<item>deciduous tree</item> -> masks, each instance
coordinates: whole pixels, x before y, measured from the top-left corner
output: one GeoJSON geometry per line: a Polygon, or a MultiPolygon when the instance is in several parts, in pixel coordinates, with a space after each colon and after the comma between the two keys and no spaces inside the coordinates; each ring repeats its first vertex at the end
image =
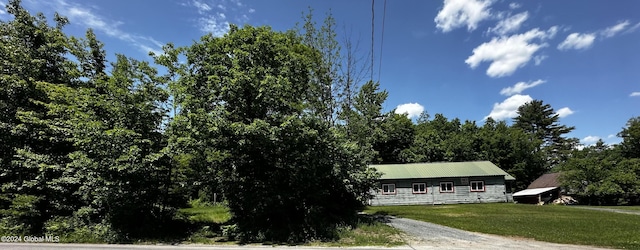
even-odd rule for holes
{"type": "MultiPolygon", "coordinates": [[[[221,186],[243,240],[303,241],[315,238],[330,237],[338,225],[349,221],[366,200],[376,176],[368,167],[358,148],[328,123],[323,113],[316,112],[313,68],[322,60],[321,53],[308,46],[293,32],[281,33],[273,31],[267,27],[232,26],[229,33],[221,38],[205,36],[198,42],[182,50],[187,59],[186,68],[171,87],[181,108],[171,126],[176,126],[177,139],[198,146],[185,149],[185,153],[199,157],[212,167],[210,173],[219,175],[221,186]]],[[[175,59],[163,62],[168,65],[175,65],[175,59]]]]}
{"type": "Polygon", "coordinates": [[[633,117],[627,122],[626,126],[622,131],[618,133],[618,137],[622,137],[622,141],[620,144],[620,148],[624,157],[629,158],[640,158],[640,117],[633,117]]]}

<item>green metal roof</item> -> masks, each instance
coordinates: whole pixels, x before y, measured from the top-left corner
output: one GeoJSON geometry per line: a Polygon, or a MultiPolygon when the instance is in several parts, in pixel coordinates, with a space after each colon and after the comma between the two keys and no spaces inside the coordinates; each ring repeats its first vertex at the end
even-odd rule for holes
{"type": "Polygon", "coordinates": [[[489,161],[476,161],[472,162],[448,162],[428,163],[394,164],[370,165],[383,174],[380,179],[403,179],[426,178],[461,177],[484,176],[504,176],[506,180],[515,180],[515,178],[504,171],[494,164],[489,161]]]}

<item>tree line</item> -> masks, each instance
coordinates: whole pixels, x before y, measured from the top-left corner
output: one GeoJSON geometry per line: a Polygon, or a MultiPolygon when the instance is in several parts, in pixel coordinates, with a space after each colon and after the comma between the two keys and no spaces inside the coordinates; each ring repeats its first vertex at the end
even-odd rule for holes
{"type": "Polygon", "coordinates": [[[302,17],[303,23],[291,31],[277,32],[268,27],[232,26],[224,37],[204,36],[189,46],[164,45],[162,55],[153,55],[153,64],[118,54],[114,62],[107,61],[103,46],[91,29],[82,37],[67,36],[63,30],[69,20],[56,14],[51,26],[43,14],[31,15],[17,0],[7,3],[7,11],[14,19],[0,22],[0,166],[0,232],[5,234],[32,235],[47,234],[100,241],[119,242],[156,236],[172,228],[177,208],[186,207],[188,200],[212,201],[222,196],[230,209],[237,231],[235,236],[244,241],[270,240],[292,242],[331,238],[340,226],[352,224],[368,199],[379,175],[369,164],[387,163],[490,160],[517,178],[515,188],[522,188],[542,173],[560,170],[567,171],[567,182],[588,181],[587,187],[571,186],[586,197],[602,197],[591,186],[596,185],[620,202],[638,202],[638,156],[627,152],[638,152],[637,117],[620,134],[624,141],[615,148],[575,150],[578,140],[564,136],[574,128],[559,124],[552,108],[539,100],[521,106],[512,124],[488,118],[481,127],[473,121],[450,120],[439,113],[432,118],[426,112],[414,123],[406,115],[383,111],[382,106],[389,94],[376,82],[366,80],[365,54],[358,50],[357,41],[338,41],[335,21],[330,15],[320,24],[315,23],[312,9],[302,17]],[[610,167],[597,174],[583,173],[595,159],[605,158],[610,167]],[[609,183],[596,183],[597,178],[624,171],[625,177],[612,177],[609,183]],[[615,151],[624,160],[616,161],[604,156],[615,151]],[[623,168],[636,166],[635,175],[623,168]],[[617,189],[608,184],[626,183],[617,189]],[[156,67],[164,67],[161,75],[156,67]]]}
{"type": "Polygon", "coordinates": [[[562,180],[568,191],[579,196],[581,203],[597,205],[640,205],[640,117],[634,117],[629,120],[626,125],[616,136],[622,138],[622,142],[613,146],[605,144],[601,139],[594,145],[586,147],[582,150],[574,150],[568,159],[559,166],[559,171],[563,172],[562,180]]]}

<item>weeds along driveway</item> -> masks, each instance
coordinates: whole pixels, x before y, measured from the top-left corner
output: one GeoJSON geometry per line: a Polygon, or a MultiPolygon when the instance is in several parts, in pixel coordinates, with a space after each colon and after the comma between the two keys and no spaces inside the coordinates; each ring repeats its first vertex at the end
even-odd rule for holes
{"type": "Polygon", "coordinates": [[[544,242],[521,238],[516,238],[497,236],[466,231],[440,225],[426,222],[403,218],[397,218],[390,216],[382,219],[389,225],[403,231],[412,238],[405,240],[406,244],[414,249],[514,249],[606,249],[589,246],[561,244],[544,242]]]}

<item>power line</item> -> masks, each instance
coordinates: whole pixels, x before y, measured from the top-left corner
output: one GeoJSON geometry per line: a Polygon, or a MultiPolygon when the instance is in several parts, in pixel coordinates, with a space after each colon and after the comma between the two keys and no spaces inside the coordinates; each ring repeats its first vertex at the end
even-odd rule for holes
{"type": "Polygon", "coordinates": [[[371,10],[372,14],[371,35],[371,60],[370,73],[370,77],[371,81],[373,81],[374,69],[374,19],[375,15],[374,10],[375,4],[375,0],[372,0],[372,6],[371,10]]]}
{"type": "Polygon", "coordinates": [[[384,0],[383,17],[382,24],[381,41],[379,57],[379,61],[378,80],[379,83],[380,79],[382,62],[382,54],[383,50],[384,34],[385,27],[386,11],[386,6],[387,0],[384,0]]]}

